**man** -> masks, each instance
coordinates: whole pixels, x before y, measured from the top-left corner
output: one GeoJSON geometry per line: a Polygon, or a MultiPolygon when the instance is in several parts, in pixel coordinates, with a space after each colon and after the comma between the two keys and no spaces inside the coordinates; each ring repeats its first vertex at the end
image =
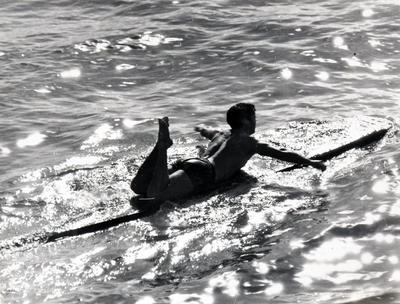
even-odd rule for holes
{"type": "Polygon", "coordinates": [[[324,171],[326,167],[322,162],[308,159],[295,153],[278,150],[258,141],[251,136],[255,131],[256,122],[254,105],[246,103],[238,103],[230,108],[227,112],[227,122],[232,129],[227,132],[196,127],[195,131],[211,141],[201,157],[187,159],[178,161],[168,168],[167,159],[167,149],[173,144],[169,134],[169,122],[167,116],[159,120],[159,130],[157,143],[138,171],[131,183],[131,189],[140,196],[132,198],[131,203],[141,210],[157,209],[164,201],[186,197],[192,194],[210,190],[220,183],[229,179],[241,169],[254,154],[271,157],[298,164],[308,165],[324,171]]]}

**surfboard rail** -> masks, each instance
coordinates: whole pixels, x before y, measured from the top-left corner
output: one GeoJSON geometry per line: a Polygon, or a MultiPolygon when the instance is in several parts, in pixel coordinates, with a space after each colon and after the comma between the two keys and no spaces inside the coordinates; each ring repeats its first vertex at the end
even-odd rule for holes
{"type": "Polygon", "coordinates": [[[153,214],[158,210],[155,209],[151,209],[144,211],[140,211],[135,213],[122,216],[111,219],[97,223],[92,224],[81,227],[74,229],[67,230],[59,232],[55,232],[48,235],[44,238],[46,243],[54,242],[60,238],[77,236],[85,234],[99,231],[108,229],[115,226],[131,221],[140,219],[149,216],[153,214]]]}

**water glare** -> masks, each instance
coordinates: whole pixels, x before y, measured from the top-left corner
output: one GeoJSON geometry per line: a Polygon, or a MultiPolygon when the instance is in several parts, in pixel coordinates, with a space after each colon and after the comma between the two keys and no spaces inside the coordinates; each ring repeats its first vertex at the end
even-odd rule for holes
{"type": "Polygon", "coordinates": [[[146,122],[153,121],[153,119],[147,119],[137,120],[133,120],[126,118],[124,119],[123,119],[122,123],[126,128],[130,129],[136,126],[137,125],[141,124],[146,122]]]}
{"type": "Polygon", "coordinates": [[[379,194],[387,194],[390,190],[390,178],[386,176],[385,176],[374,183],[371,190],[376,193],[379,194]]]}
{"type": "Polygon", "coordinates": [[[381,233],[376,233],[373,238],[376,242],[381,243],[392,244],[395,240],[395,236],[391,235],[393,234],[381,233]]]}
{"type": "Polygon", "coordinates": [[[156,303],[153,297],[149,296],[145,296],[139,299],[139,300],[134,303],[136,304],[154,304],[156,303]]]}
{"type": "Polygon", "coordinates": [[[371,46],[375,48],[379,46],[383,46],[383,43],[376,39],[372,38],[373,39],[369,39],[368,42],[371,46]]]}
{"type": "Polygon", "coordinates": [[[400,270],[395,270],[389,279],[389,281],[391,281],[400,282],[400,270]]]}
{"type": "MultiPolygon", "coordinates": [[[[296,280],[305,286],[309,286],[316,280],[328,280],[335,284],[342,284],[349,281],[362,278],[363,274],[355,273],[363,269],[363,264],[357,259],[362,251],[362,246],[358,245],[352,238],[348,237],[346,238],[336,238],[326,241],[320,246],[309,253],[304,255],[308,261],[308,262],[303,265],[303,270],[296,275],[296,280]]],[[[371,258],[368,255],[363,258],[367,261],[371,258]]]]}
{"type": "Polygon", "coordinates": [[[336,64],[337,62],[336,60],[328,58],[313,58],[313,61],[317,62],[324,63],[336,64]]]}
{"type": "Polygon", "coordinates": [[[399,263],[399,259],[398,256],[393,255],[388,257],[388,261],[392,264],[397,264],[399,263]]]}
{"type": "Polygon", "coordinates": [[[361,257],[361,261],[363,264],[367,264],[367,265],[372,263],[373,262],[375,258],[372,254],[368,252],[363,252],[365,253],[362,253],[361,257]]]}
{"type": "Polygon", "coordinates": [[[304,240],[300,239],[295,239],[290,242],[290,248],[294,250],[297,249],[303,248],[305,247],[304,242],[304,240]]]}
{"type": "Polygon", "coordinates": [[[61,72],[60,75],[61,78],[67,78],[65,79],[72,78],[79,78],[81,75],[81,70],[78,68],[72,68],[72,69],[64,71],[61,72]]]}
{"type": "Polygon", "coordinates": [[[341,60],[345,62],[351,67],[366,67],[366,64],[362,63],[360,60],[360,59],[355,56],[354,56],[350,58],[341,58],[341,60]]]}
{"type": "Polygon", "coordinates": [[[372,17],[375,13],[371,8],[367,8],[363,10],[362,11],[362,16],[366,18],[372,17]]]}
{"type": "Polygon", "coordinates": [[[98,145],[103,141],[107,139],[110,140],[115,140],[120,139],[123,137],[122,130],[115,130],[111,125],[107,124],[103,124],[97,128],[94,132],[94,134],[90,136],[87,140],[82,143],[81,149],[85,149],[92,148],[98,145]]]}
{"type": "Polygon", "coordinates": [[[146,244],[141,247],[137,246],[133,246],[129,248],[128,249],[124,255],[124,260],[126,264],[133,264],[138,260],[148,260],[153,259],[162,248],[158,246],[152,246],[148,244],[146,244]]]}
{"type": "Polygon", "coordinates": [[[374,212],[366,212],[364,216],[364,219],[360,222],[367,225],[371,225],[379,221],[382,217],[382,215],[381,214],[377,214],[374,212]]]}
{"type": "Polygon", "coordinates": [[[146,32],[139,38],[139,42],[144,45],[149,46],[157,46],[161,44],[167,44],[173,42],[178,42],[184,40],[180,38],[168,38],[160,34],[154,34],[151,32],[146,32]]]}
{"type": "Polygon", "coordinates": [[[123,71],[133,69],[137,66],[129,64],[121,64],[119,65],[118,65],[114,68],[118,71],[123,71]]]}
{"type": "Polygon", "coordinates": [[[265,289],[264,293],[269,297],[274,296],[281,294],[284,290],[284,285],[280,283],[276,283],[272,282],[271,286],[265,289]]]}
{"type": "Polygon", "coordinates": [[[156,273],[154,271],[150,271],[148,272],[143,275],[142,275],[141,279],[145,281],[154,281],[156,277],[156,273]]]}
{"type": "Polygon", "coordinates": [[[170,301],[170,304],[185,304],[189,303],[198,304],[214,304],[214,298],[212,295],[208,294],[195,294],[197,293],[189,294],[183,294],[175,293],[177,294],[173,294],[169,297],[170,301]]]}
{"type": "Polygon", "coordinates": [[[93,156],[87,155],[89,156],[75,156],[68,159],[64,162],[58,165],[55,165],[54,168],[57,171],[61,171],[65,170],[69,168],[75,168],[81,166],[91,166],[97,164],[105,158],[98,156],[93,156]]]}
{"type": "Polygon", "coordinates": [[[315,77],[322,81],[326,81],[329,80],[329,76],[330,77],[328,72],[324,71],[322,71],[320,72],[316,74],[315,73],[315,77]]]}
{"type": "Polygon", "coordinates": [[[8,148],[4,146],[0,146],[0,156],[6,156],[10,154],[11,152],[12,151],[8,148]]]}
{"type": "Polygon", "coordinates": [[[287,80],[291,79],[293,75],[292,71],[288,68],[284,68],[281,72],[281,76],[285,79],[287,80]]]}
{"type": "Polygon", "coordinates": [[[36,89],[34,91],[41,94],[46,94],[51,93],[51,90],[45,87],[44,88],[36,89]]]}
{"type": "Polygon", "coordinates": [[[390,209],[390,210],[389,214],[393,216],[399,216],[400,214],[400,202],[399,200],[394,204],[393,204],[391,208],[390,209]]]}
{"type": "Polygon", "coordinates": [[[372,61],[370,64],[370,68],[373,72],[377,73],[378,72],[384,71],[389,69],[387,65],[384,63],[376,61],[372,61]]]}
{"type": "Polygon", "coordinates": [[[238,279],[237,274],[234,272],[227,272],[215,277],[210,279],[209,282],[209,286],[206,290],[207,292],[212,293],[213,293],[215,289],[221,290],[222,293],[227,295],[231,297],[235,297],[239,295],[239,289],[240,283],[238,279]]]}
{"type": "Polygon", "coordinates": [[[349,50],[348,46],[346,45],[344,40],[343,38],[338,36],[339,37],[334,37],[333,39],[333,43],[334,47],[338,48],[339,49],[345,50],[349,50]]]}
{"type": "Polygon", "coordinates": [[[35,132],[29,135],[25,138],[17,140],[16,145],[20,148],[24,148],[30,146],[36,146],[40,144],[44,141],[47,136],[39,132],[35,132]]]}
{"type": "Polygon", "coordinates": [[[313,250],[308,254],[304,256],[309,260],[323,262],[330,262],[342,259],[346,256],[352,254],[358,255],[362,251],[362,246],[359,245],[350,237],[346,238],[334,238],[325,242],[319,247],[313,250]],[[340,250],[336,249],[340,248],[340,250]]]}
{"type": "Polygon", "coordinates": [[[254,261],[252,264],[252,265],[255,269],[255,271],[261,274],[266,274],[268,273],[270,269],[269,265],[263,262],[254,261]]]}

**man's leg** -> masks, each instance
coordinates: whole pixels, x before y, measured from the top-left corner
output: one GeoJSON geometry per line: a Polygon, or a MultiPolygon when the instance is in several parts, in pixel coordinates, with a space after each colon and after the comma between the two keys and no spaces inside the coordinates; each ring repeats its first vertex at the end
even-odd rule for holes
{"type": "Polygon", "coordinates": [[[160,193],[159,193],[155,199],[150,199],[135,197],[131,198],[131,205],[136,208],[142,211],[151,210],[155,210],[159,208],[161,204],[167,200],[171,200],[184,198],[191,194],[194,189],[193,185],[190,179],[183,170],[178,170],[169,175],[169,183],[167,187],[160,193]]]}
{"type": "Polygon", "coordinates": [[[168,125],[168,118],[166,117],[159,119],[159,130],[157,143],[150,154],[141,166],[131,183],[131,188],[135,193],[144,195],[148,197],[155,197],[167,187],[169,182],[167,159],[167,150],[172,144],[172,140],[170,139],[168,125]]]}

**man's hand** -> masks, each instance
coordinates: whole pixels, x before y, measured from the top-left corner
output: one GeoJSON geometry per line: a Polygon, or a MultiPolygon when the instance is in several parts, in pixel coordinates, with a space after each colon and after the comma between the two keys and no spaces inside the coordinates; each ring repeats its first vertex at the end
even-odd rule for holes
{"type": "Polygon", "coordinates": [[[325,171],[326,169],[326,165],[321,161],[311,160],[310,166],[311,165],[313,167],[322,171],[325,171]]]}
{"type": "Polygon", "coordinates": [[[199,132],[201,136],[202,136],[210,140],[212,140],[215,135],[219,133],[219,131],[210,129],[203,128],[205,127],[196,126],[195,128],[194,126],[194,131],[199,132]]]}

